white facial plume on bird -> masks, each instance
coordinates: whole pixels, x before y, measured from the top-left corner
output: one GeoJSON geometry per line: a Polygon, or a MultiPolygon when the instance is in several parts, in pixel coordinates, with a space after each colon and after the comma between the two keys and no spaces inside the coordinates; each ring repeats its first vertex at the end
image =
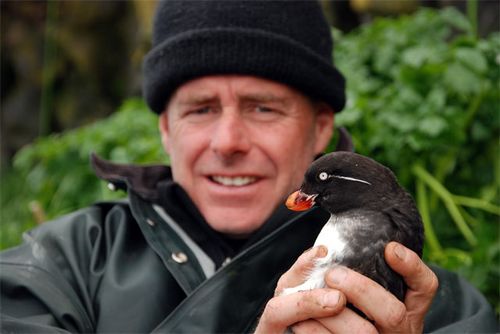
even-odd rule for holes
{"type": "Polygon", "coordinates": [[[306,172],[304,181],[300,189],[289,196],[286,202],[287,208],[297,211],[307,210],[317,204],[332,215],[316,239],[315,246],[324,244],[328,249],[327,257],[316,259],[314,268],[304,283],[296,287],[285,289],[284,293],[288,294],[293,292],[325,287],[324,277],[327,270],[336,265],[342,265],[355,270],[374,280],[391,292],[400,300],[404,300],[406,286],[402,278],[387,265],[384,258],[384,248],[389,241],[396,241],[411,249],[421,257],[424,238],[422,221],[412,198],[401,186],[391,170],[370,158],[350,152],[332,152],[314,161],[306,172]]]}

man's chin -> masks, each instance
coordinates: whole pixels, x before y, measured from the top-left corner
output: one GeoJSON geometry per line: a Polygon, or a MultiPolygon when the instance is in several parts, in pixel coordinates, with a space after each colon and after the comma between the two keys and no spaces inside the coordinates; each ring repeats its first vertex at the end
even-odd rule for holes
{"type": "Polygon", "coordinates": [[[247,238],[261,227],[265,222],[267,217],[248,217],[248,211],[244,213],[240,212],[239,213],[229,214],[226,212],[222,215],[209,214],[206,216],[207,222],[213,229],[220,233],[225,235],[230,238],[237,239],[243,239],[247,238]]]}

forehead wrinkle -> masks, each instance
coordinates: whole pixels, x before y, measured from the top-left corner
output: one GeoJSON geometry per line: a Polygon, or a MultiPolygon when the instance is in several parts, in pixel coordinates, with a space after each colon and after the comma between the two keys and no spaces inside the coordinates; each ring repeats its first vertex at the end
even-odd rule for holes
{"type": "Polygon", "coordinates": [[[288,97],[275,94],[268,92],[255,92],[253,93],[238,93],[238,98],[243,102],[249,102],[272,103],[279,103],[285,106],[291,104],[291,99],[288,97]]]}
{"type": "MultiPolygon", "coordinates": [[[[239,93],[235,94],[240,103],[277,103],[284,107],[289,107],[292,103],[292,99],[288,97],[275,94],[267,92],[257,92],[253,93],[239,93]]],[[[212,93],[205,91],[195,91],[176,96],[176,104],[180,106],[201,105],[201,104],[212,103],[219,101],[220,97],[216,93],[212,93]]]]}
{"type": "Polygon", "coordinates": [[[216,94],[205,91],[193,91],[195,92],[191,92],[183,94],[177,97],[176,102],[176,104],[183,106],[184,105],[196,105],[213,102],[217,100],[218,99],[216,94]]]}

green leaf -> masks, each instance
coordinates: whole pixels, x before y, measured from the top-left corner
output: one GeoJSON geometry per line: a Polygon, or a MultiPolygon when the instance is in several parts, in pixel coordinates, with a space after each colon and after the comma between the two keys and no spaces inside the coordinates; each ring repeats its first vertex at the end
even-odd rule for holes
{"type": "Polygon", "coordinates": [[[398,112],[393,113],[381,115],[381,118],[390,126],[398,130],[403,133],[407,133],[414,129],[416,126],[415,118],[411,115],[398,112]]]}
{"type": "Polygon", "coordinates": [[[438,113],[442,111],[446,104],[446,92],[443,87],[439,86],[437,87],[436,87],[430,92],[426,98],[426,102],[424,105],[426,106],[427,110],[425,110],[425,112],[429,112],[438,113]]]}
{"type": "Polygon", "coordinates": [[[428,135],[432,137],[435,137],[441,134],[447,127],[447,123],[443,118],[436,116],[428,116],[420,121],[418,128],[422,133],[428,135]]]}
{"type": "Polygon", "coordinates": [[[455,54],[456,59],[463,64],[473,71],[479,74],[484,74],[487,70],[487,62],[485,58],[482,53],[478,50],[473,48],[468,48],[462,47],[456,49],[455,54]]]}
{"type": "Polygon", "coordinates": [[[480,78],[470,70],[459,63],[452,63],[447,69],[444,75],[444,82],[451,90],[459,95],[464,96],[468,96],[472,94],[480,92],[482,84],[480,78]]]}
{"type": "Polygon", "coordinates": [[[406,64],[415,67],[421,67],[427,60],[435,58],[436,51],[430,47],[426,46],[417,46],[405,50],[402,55],[402,60],[403,64],[406,64]]]}
{"type": "Polygon", "coordinates": [[[362,116],[362,112],[360,109],[350,108],[352,109],[347,109],[345,110],[337,116],[336,117],[336,121],[337,125],[342,126],[354,125],[362,116]]]}
{"type": "Polygon", "coordinates": [[[450,6],[444,8],[440,13],[440,15],[446,23],[453,27],[461,30],[466,33],[470,33],[472,30],[472,26],[470,22],[463,13],[454,7],[450,6]]]}

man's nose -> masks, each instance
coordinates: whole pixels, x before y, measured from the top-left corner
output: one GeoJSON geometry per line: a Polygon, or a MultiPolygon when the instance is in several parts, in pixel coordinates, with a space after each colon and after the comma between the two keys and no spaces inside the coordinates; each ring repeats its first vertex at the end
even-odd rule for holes
{"type": "Polygon", "coordinates": [[[251,144],[246,125],[240,114],[236,112],[229,112],[225,113],[223,111],[215,127],[211,143],[211,148],[221,159],[231,159],[238,155],[247,153],[250,150],[251,144]]]}

